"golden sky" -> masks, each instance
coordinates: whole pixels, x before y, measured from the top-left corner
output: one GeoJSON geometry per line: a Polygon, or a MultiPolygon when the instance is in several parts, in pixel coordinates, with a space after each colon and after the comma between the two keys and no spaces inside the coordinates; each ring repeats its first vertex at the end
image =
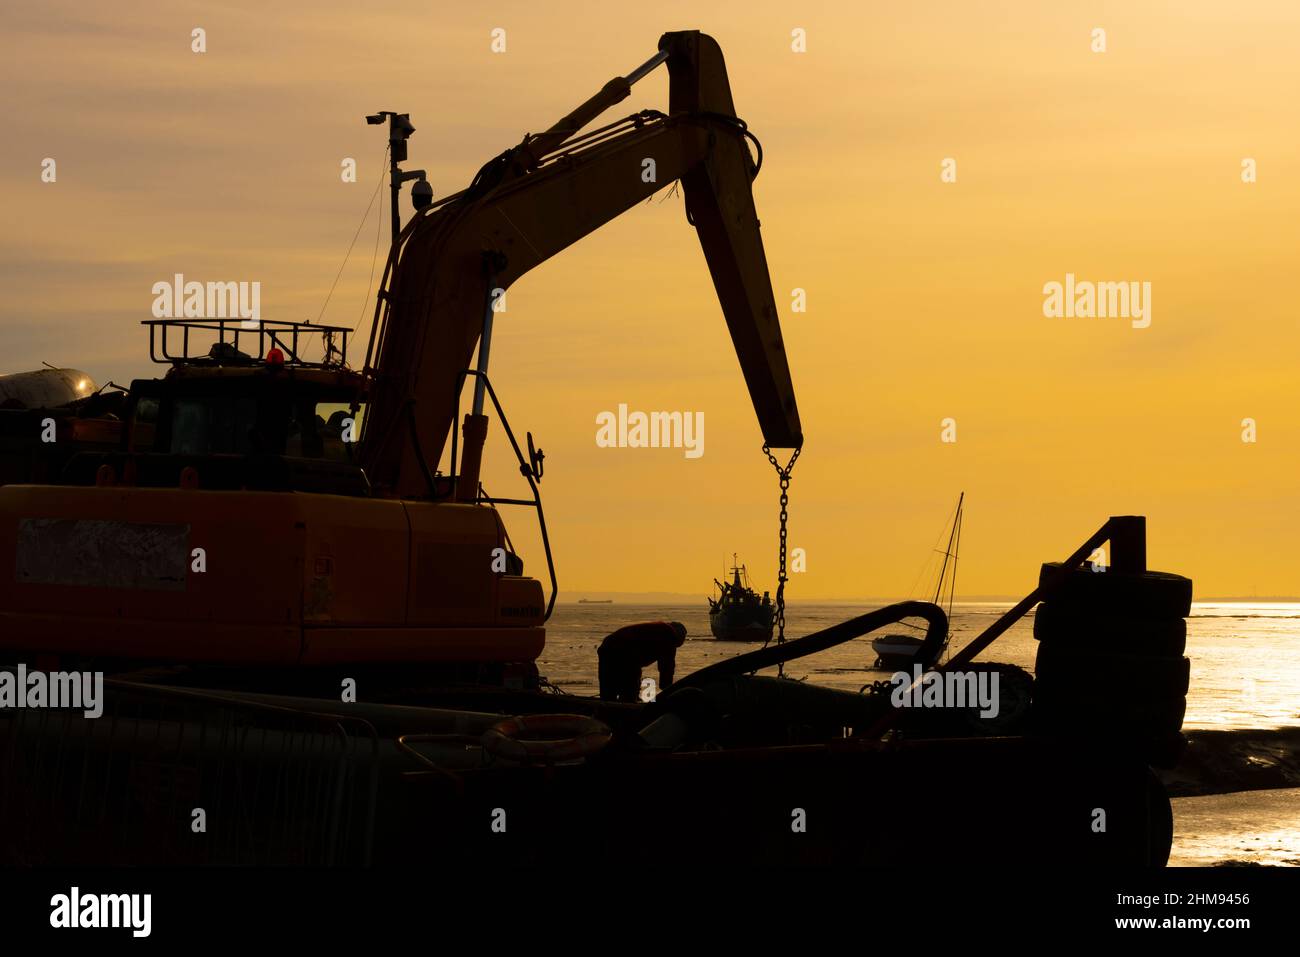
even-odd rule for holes
{"type": "MultiPolygon", "coordinates": [[[[416,128],[408,167],[428,170],[437,197],[463,187],[484,161],[556,119],[652,54],[663,30],[699,28],[717,37],[727,58],[737,110],[763,142],[766,163],[754,189],[807,440],[792,483],[791,545],[806,549],[809,568],[789,585],[791,599],[906,595],[961,490],[967,493],[959,594],[1023,594],[1035,583],[1039,561],[1063,558],[1110,514],[1147,514],[1152,566],[1192,576],[1198,596],[1297,595],[1300,331],[1294,293],[1300,227],[1299,6],[1277,3],[546,3],[53,3],[6,6],[0,41],[1,372],[67,364],[104,381],[151,375],[139,320],[149,317],[153,283],[171,278],[261,281],[264,318],[316,319],[378,177],[385,137],[362,116],[381,109],[409,111],[416,128]],[[1070,272],[1081,280],[1151,282],[1152,320],[1045,318],[1042,286],[1070,272]],[[340,182],[343,158],[358,159],[359,183],[340,182]],[[793,288],[807,290],[807,313],[788,312],[793,288]],[[207,53],[190,52],[193,28],[207,30],[207,53]],[[57,160],[57,183],[40,182],[43,158],[57,160]],[[943,158],[957,160],[957,182],[939,181],[943,158]],[[1259,182],[1242,183],[1241,161],[1255,158],[1259,182]],[[1258,442],[1241,442],[1243,418],[1257,421],[1258,442]],[[957,442],[940,442],[943,418],[956,420],[957,442]],[[506,29],[506,53],[491,52],[494,27],[506,29]],[[793,29],[806,30],[807,52],[791,51],[793,29]],[[1106,30],[1106,53],[1091,52],[1095,27],[1106,30]]],[[[548,457],[543,491],[565,599],[599,590],[705,592],[724,555],[737,550],[762,588],[774,587],[777,490],[699,246],[676,195],[637,208],[519,281],[497,323],[491,375],[517,433],[531,428],[548,457]],[[703,411],[705,451],[597,448],[596,416],[623,403],[635,410],[703,411]]],[[[362,314],[376,232],[370,219],[324,317],[351,326],[362,314]]],[[[485,484],[496,495],[519,494],[518,477],[494,422],[485,484]]],[[[659,70],[608,117],[667,106],[667,75],[659,70]]],[[[530,514],[511,510],[507,522],[533,573],[545,575],[530,514]]]]}

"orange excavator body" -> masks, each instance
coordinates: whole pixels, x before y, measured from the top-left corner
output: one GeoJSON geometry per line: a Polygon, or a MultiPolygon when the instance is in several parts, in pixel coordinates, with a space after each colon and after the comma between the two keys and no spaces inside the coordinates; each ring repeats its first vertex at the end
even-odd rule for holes
{"type": "Polygon", "coordinates": [[[719,48],[707,35],[665,33],[657,56],[633,76],[618,78],[545,133],[530,137],[483,168],[469,188],[415,215],[391,250],[365,369],[355,373],[339,362],[261,361],[233,350],[198,361],[176,361],[166,378],[132,383],[117,453],[75,455],[58,484],[0,486],[0,649],[98,659],[267,666],[427,663],[503,664],[535,661],[544,645],[547,604],[541,581],[523,574],[497,510],[477,485],[477,463],[487,425],[478,404],[468,420],[459,476],[436,471],[452,433],[467,367],[481,338],[480,369],[486,365],[485,320],[493,292],[676,179],[684,186],[688,216],[698,231],[764,437],[774,447],[795,447],[803,441],[751,192],[756,168],[734,109],[719,48]],[[653,66],[666,62],[671,76],[670,113],[637,113],[621,130],[578,133],[653,66]],[[647,156],[656,159],[656,180],[643,177],[647,156]],[[338,437],[355,424],[359,434],[353,442],[338,437]]]}

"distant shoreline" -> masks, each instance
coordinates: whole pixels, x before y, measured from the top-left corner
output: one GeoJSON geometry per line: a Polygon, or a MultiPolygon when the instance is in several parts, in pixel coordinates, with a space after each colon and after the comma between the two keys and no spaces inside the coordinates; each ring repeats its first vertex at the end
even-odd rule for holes
{"type": "MultiPolygon", "coordinates": [[[[703,602],[705,593],[694,594],[684,593],[607,593],[594,592],[585,594],[612,596],[582,600],[570,598],[557,600],[557,604],[604,604],[616,602],[622,604],[675,604],[688,605],[703,602]]],[[[914,599],[898,597],[865,597],[861,598],[788,598],[787,606],[808,605],[881,605],[914,599]]],[[[1192,605],[1235,604],[1300,604],[1300,596],[1273,596],[1239,597],[1214,597],[1196,598],[1192,605]]],[[[1020,601],[1023,595],[1011,596],[974,596],[955,599],[953,603],[957,605],[1009,605],[1020,601]]]]}

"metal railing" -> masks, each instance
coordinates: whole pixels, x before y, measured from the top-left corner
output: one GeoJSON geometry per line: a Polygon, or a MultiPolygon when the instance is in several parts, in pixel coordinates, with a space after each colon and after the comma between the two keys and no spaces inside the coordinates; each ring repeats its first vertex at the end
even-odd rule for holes
{"type": "MultiPolygon", "coordinates": [[[[558,593],[557,577],[538,485],[531,464],[525,457],[515,437],[505,413],[486,372],[473,369],[465,369],[457,380],[456,396],[461,394],[465,377],[472,376],[482,383],[501,423],[507,438],[516,456],[520,473],[527,481],[532,493],[532,499],[495,498],[487,496],[480,483],[477,501],[494,506],[498,504],[514,505],[534,508],[537,512],[540,533],[548,567],[551,591],[543,619],[548,621],[552,614],[558,593]]],[[[458,456],[457,427],[454,422],[451,431],[450,473],[453,477],[457,475],[458,456]]]]}
{"type": "Polygon", "coordinates": [[[0,855],[0,865],[364,865],[370,862],[379,775],[379,739],[369,722],[348,716],[310,712],[186,689],[154,687],[112,680],[105,682],[103,714],[91,720],[80,711],[17,709],[0,712],[0,855]]]}
{"type": "Polygon", "coordinates": [[[228,346],[237,353],[245,353],[247,363],[262,363],[270,348],[280,348],[286,365],[297,366],[346,367],[348,338],[352,331],[346,327],[276,320],[259,320],[250,326],[237,318],[217,318],[213,319],[162,319],[146,320],[141,323],[150,329],[150,359],[156,363],[191,362],[216,358],[211,352],[191,352],[191,330],[200,333],[216,333],[214,338],[203,337],[203,342],[196,347],[228,346]],[[319,337],[323,358],[314,362],[303,358],[302,351],[315,337],[319,337]],[[251,352],[239,349],[241,341],[256,344],[251,352]],[[173,351],[176,345],[172,333],[180,333],[179,353],[173,351]]]}

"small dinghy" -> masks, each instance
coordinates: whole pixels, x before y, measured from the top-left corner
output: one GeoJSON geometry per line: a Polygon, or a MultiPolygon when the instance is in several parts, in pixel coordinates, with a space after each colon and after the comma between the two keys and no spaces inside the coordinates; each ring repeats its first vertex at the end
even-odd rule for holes
{"type": "Polygon", "coordinates": [[[913,663],[919,662],[928,667],[929,662],[922,661],[917,655],[923,644],[923,639],[914,636],[894,634],[888,634],[872,640],[871,645],[877,656],[875,666],[879,669],[896,669],[908,670],[913,663]]]}

